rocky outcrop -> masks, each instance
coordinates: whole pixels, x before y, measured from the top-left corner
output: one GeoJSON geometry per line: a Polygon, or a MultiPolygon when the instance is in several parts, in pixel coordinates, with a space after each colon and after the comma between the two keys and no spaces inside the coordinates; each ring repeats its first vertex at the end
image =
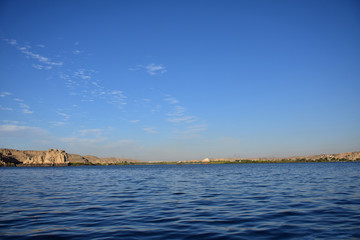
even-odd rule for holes
{"type": "Polygon", "coordinates": [[[38,154],[34,156],[28,156],[26,160],[24,162],[23,160],[23,165],[34,165],[51,166],[55,166],[68,165],[68,158],[67,154],[64,150],[50,149],[48,151],[41,153],[43,154],[38,154]]]}
{"type": "Polygon", "coordinates": [[[74,164],[75,162],[75,164],[84,165],[90,165],[91,163],[88,159],[80,155],[74,154],[68,154],[68,159],[70,163],[70,164],[74,164]]]}
{"type": "Polygon", "coordinates": [[[67,166],[69,163],[68,158],[68,154],[64,150],[50,149],[47,151],[24,151],[9,149],[0,149],[0,165],[7,166],[67,166]]]}
{"type": "Polygon", "coordinates": [[[11,149],[0,149],[0,166],[56,166],[79,165],[103,165],[126,164],[138,163],[141,161],[129,159],[112,158],[99,158],[95,156],[83,156],[75,154],[67,154],[64,150],[50,149],[46,151],[36,151],[28,150],[24,151],[11,149]]]}
{"type": "Polygon", "coordinates": [[[93,164],[109,165],[120,164],[128,163],[132,163],[141,162],[136,160],[130,159],[125,159],[112,157],[106,158],[100,158],[95,156],[87,155],[83,157],[87,159],[93,164]]]}
{"type": "Polygon", "coordinates": [[[20,160],[19,162],[14,156],[13,157],[10,151],[4,151],[4,154],[1,150],[0,155],[0,166],[16,166],[17,164],[21,164],[20,160]]]}

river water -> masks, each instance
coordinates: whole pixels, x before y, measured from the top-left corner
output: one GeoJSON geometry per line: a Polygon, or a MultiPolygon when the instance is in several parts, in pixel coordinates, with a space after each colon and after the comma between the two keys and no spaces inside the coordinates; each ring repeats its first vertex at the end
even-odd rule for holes
{"type": "Polygon", "coordinates": [[[360,239],[360,162],[354,163],[288,163],[201,165],[108,166],[13,168],[0,168],[0,239],[170,239],[360,239]]]}

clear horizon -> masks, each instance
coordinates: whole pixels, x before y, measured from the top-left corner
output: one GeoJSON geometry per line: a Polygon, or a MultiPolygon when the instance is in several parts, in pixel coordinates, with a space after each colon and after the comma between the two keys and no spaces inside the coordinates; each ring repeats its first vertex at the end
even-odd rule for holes
{"type": "Polygon", "coordinates": [[[174,1],[44,1],[5,0],[0,2],[0,148],[27,150],[63,149],[68,153],[106,157],[131,158],[146,161],[168,161],[214,158],[289,157],[315,154],[360,151],[360,3],[355,1],[174,1]]]}

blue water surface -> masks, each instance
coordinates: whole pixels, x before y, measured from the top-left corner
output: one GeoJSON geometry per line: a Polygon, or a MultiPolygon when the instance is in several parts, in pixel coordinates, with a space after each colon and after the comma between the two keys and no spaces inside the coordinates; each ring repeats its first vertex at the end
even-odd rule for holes
{"type": "Polygon", "coordinates": [[[24,168],[26,167],[0,168],[0,239],[200,239],[360,239],[360,162],[354,163],[295,163],[192,165],[114,166],[54,167],[24,168]]]}

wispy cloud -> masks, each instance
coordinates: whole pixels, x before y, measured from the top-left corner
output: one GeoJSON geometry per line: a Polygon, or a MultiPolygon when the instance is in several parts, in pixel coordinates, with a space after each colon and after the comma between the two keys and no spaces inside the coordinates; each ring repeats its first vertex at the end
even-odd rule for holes
{"type": "Polygon", "coordinates": [[[22,53],[27,57],[37,60],[40,63],[38,64],[33,64],[33,67],[40,70],[45,69],[50,69],[54,66],[62,66],[63,64],[63,62],[59,61],[53,61],[49,58],[41,55],[30,50],[31,48],[31,46],[25,45],[21,45],[16,41],[18,40],[10,39],[5,39],[6,42],[11,45],[15,47],[22,53]]]}
{"type": "Polygon", "coordinates": [[[71,116],[68,114],[63,112],[63,110],[59,109],[55,112],[62,118],[58,121],[52,121],[50,122],[51,126],[49,127],[57,127],[62,126],[67,124],[69,119],[70,119],[71,116]]]}
{"type": "Polygon", "coordinates": [[[166,72],[167,71],[165,67],[161,64],[158,64],[152,63],[146,66],[145,67],[147,71],[150,75],[162,74],[166,72]]]}
{"type": "MultiPolygon", "coordinates": [[[[191,115],[188,115],[185,107],[178,105],[177,105],[173,107],[172,111],[166,114],[168,116],[166,120],[169,122],[176,123],[191,123],[197,121],[196,117],[191,115]]],[[[176,104],[174,100],[173,102],[175,103],[170,102],[171,99],[166,102],[169,102],[171,104],[176,104]]]]}
{"type": "Polygon", "coordinates": [[[24,125],[10,124],[3,124],[5,125],[0,125],[0,133],[1,137],[32,137],[30,136],[36,137],[48,135],[48,133],[44,130],[40,128],[36,127],[28,126],[24,125]]]}
{"type": "MultiPolygon", "coordinates": [[[[23,99],[17,98],[13,98],[13,99],[19,107],[21,112],[23,112],[25,114],[32,114],[34,113],[27,104],[25,104],[23,99]]],[[[11,107],[7,107],[0,105],[0,110],[7,111],[12,111],[15,110],[11,107]]],[[[9,92],[2,92],[0,95],[0,97],[5,98],[7,96],[9,96],[13,94],[9,92]]]]}
{"type": "Polygon", "coordinates": [[[143,130],[151,134],[158,134],[158,132],[155,128],[151,127],[144,127],[143,130]]]}
{"type": "Polygon", "coordinates": [[[64,138],[60,138],[60,141],[71,144],[91,144],[105,142],[107,140],[109,140],[105,137],[95,138],[87,138],[71,137],[68,137],[64,138]]]}
{"type": "Polygon", "coordinates": [[[190,123],[196,121],[196,117],[195,116],[187,115],[186,112],[187,112],[185,108],[182,106],[177,105],[177,106],[174,107],[172,111],[167,114],[168,118],[166,120],[173,123],[190,123]]]}
{"type": "MultiPolygon", "coordinates": [[[[79,96],[81,102],[93,102],[99,100],[115,106],[119,109],[123,109],[127,102],[127,98],[123,91],[117,89],[105,88],[100,80],[96,78],[97,70],[86,68],[79,68],[74,70],[70,68],[66,69],[62,68],[56,68],[64,65],[63,61],[55,61],[38,53],[30,45],[20,44],[16,39],[4,39],[7,43],[15,48],[25,55],[26,58],[38,61],[32,63],[32,67],[39,70],[50,70],[59,75],[59,78],[64,80],[65,86],[70,90],[69,94],[73,96],[79,96]]],[[[33,112],[28,105],[22,103],[21,108],[23,113],[28,114],[34,113],[33,112]]],[[[152,72],[156,73],[160,71],[162,67],[154,65],[149,65],[147,69],[152,72]]],[[[79,54],[82,52],[76,48],[71,54],[79,54]]],[[[38,50],[45,47],[45,45],[34,45],[38,50]]],[[[0,97],[4,97],[12,93],[2,92],[0,97]]],[[[57,121],[55,125],[60,125],[64,124],[64,121],[57,121]]],[[[76,41],[75,46],[80,45],[76,41]]],[[[71,67],[71,64],[66,65],[71,67]]]]}
{"type": "Polygon", "coordinates": [[[78,55],[82,52],[79,50],[74,50],[72,53],[76,55],[78,55]]]}
{"type": "Polygon", "coordinates": [[[129,68],[130,71],[137,71],[143,69],[150,75],[156,75],[163,74],[167,71],[165,66],[161,64],[149,63],[151,64],[145,65],[138,65],[135,67],[129,68]]]}
{"type": "Polygon", "coordinates": [[[1,105],[0,106],[0,110],[7,111],[13,111],[13,109],[9,107],[5,107],[1,105]]]}
{"type": "Polygon", "coordinates": [[[183,117],[169,118],[168,117],[167,121],[175,123],[190,123],[196,121],[196,118],[193,116],[181,116],[183,117]]]}
{"type": "Polygon", "coordinates": [[[12,99],[17,102],[19,107],[20,107],[20,111],[24,113],[25,114],[33,114],[34,112],[30,110],[30,107],[26,104],[25,104],[23,99],[17,98],[12,99]]]}
{"type": "Polygon", "coordinates": [[[77,131],[79,132],[81,136],[90,135],[94,135],[98,136],[103,134],[104,132],[104,130],[102,129],[84,129],[77,131]]]}
{"type": "Polygon", "coordinates": [[[101,81],[96,78],[97,71],[93,69],[83,69],[78,69],[71,74],[62,73],[58,76],[65,81],[65,85],[70,91],[70,95],[77,96],[81,97],[81,102],[93,102],[97,100],[102,100],[109,104],[116,105],[120,110],[127,104],[126,100],[127,98],[123,91],[112,89],[107,89],[103,87],[101,81]]]}
{"type": "Polygon", "coordinates": [[[166,95],[166,98],[164,100],[169,103],[171,104],[175,104],[179,103],[179,100],[178,100],[170,95],[166,95]]]}
{"type": "Polygon", "coordinates": [[[30,107],[22,102],[19,102],[19,104],[21,111],[25,114],[33,114],[34,112],[30,110],[30,107]]]}
{"type": "Polygon", "coordinates": [[[9,120],[2,120],[3,123],[6,123],[12,125],[16,125],[25,124],[20,122],[19,121],[9,120]]]}
{"type": "Polygon", "coordinates": [[[192,125],[194,126],[189,126],[184,129],[181,130],[177,130],[177,133],[183,136],[191,137],[196,136],[198,136],[200,132],[206,131],[207,130],[207,126],[205,125],[192,125]]]}
{"type": "Polygon", "coordinates": [[[47,70],[52,69],[52,66],[46,66],[38,64],[32,64],[32,67],[36,69],[41,70],[46,69],[47,70]]]}
{"type": "Polygon", "coordinates": [[[2,92],[0,95],[0,97],[5,97],[8,96],[13,94],[9,92],[2,92]]]}
{"type": "MultiPolygon", "coordinates": [[[[13,94],[9,92],[1,92],[0,95],[1,98],[7,98],[5,97],[9,96],[13,94]]],[[[14,108],[8,107],[7,107],[0,105],[0,110],[7,111],[12,111],[13,109],[14,108]]]]}
{"type": "Polygon", "coordinates": [[[177,117],[184,116],[184,115],[186,111],[186,109],[184,107],[180,106],[175,106],[173,110],[167,114],[167,116],[171,116],[172,117],[176,116],[177,117]]]}
{"type": "Polygon", "coordinates": [[[65,113],[60,110],[59,109],[56,113],[64,119],[61,120],[66,121],[68,121],[70,119],[70,115],[65,113]]]}
{"type": "Polygon", "coordinates": [[[91,75],[96,72],[94,71],[96,70],[90,69],[91,70],[83,69],[78,69],[78,70],[74,72],[74,76],[80,78],[84,80],[91,79],[91,75]]]}
{"type": "Polygon", "coordinates": [[[139,120],[131,120],[128,122],[133,123],[137,123],[141,121],[139,120]]]}
{"type": "Polygon", "coordinates": [[[121,108],[128,103],[125,102],[125,100],[128,98],[124,95],[123,91],[113,90],[109,90],[111,91],[104,92],[105,98],[106,98],[108,103],[117,105],[119,107],[117,108],[121,108]]]}
{"type": "Polygon", "coordinates": [[[82,129],[77,131],[72,135],[73,136],[61,138],[60,141],[71,144],[89,144],[100,143],[104,142],[108,140],[108,138],[104,136],[104,129],[82,129]]]}

